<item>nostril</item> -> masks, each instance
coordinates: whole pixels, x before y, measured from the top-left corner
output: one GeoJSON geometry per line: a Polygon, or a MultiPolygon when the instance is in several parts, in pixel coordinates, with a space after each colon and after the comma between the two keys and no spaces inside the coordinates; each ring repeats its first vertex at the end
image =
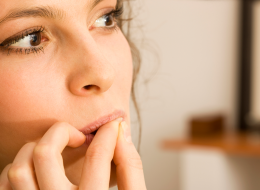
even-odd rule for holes
{"type": "Polygon", "coordinates": [[[88,85],[84,86],[84,89],[89,90],[95,86],[93,85],[88,85]]]}
{"type": "Polygon", "coordinates": [[[87,85],[83,87],[84,89],[89,91],[90,90],[99,90],[99,87],[95,85],[87,85]]]}

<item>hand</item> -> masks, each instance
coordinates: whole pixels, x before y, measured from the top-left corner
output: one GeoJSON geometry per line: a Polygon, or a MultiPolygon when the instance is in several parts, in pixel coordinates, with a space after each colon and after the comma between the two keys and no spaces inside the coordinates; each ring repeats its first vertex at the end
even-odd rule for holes
{"type": "MultiPolygon", "coordinates": [[[[111,162],[113,158],[116,165],[118,186],[121,190],[146,190],[145,186],[141,161],[139,156],[132,143],[128,143],[124,137],[124,131],[122,126],[127,129],[125,122],[123,122],[118,132],[118,121],[113,121],[101,127],[98,131],[95,137],[89,147],[86,154],[79,187],[72,184],[65,175],[61,153],[66,146],[68,146],[76,148],[83,144],[86,136],[67,123],[61,122],[56,123],[49,129],[38,143],[34,142],[28,143],[22,147],[16,156],[12,164],[5,167],[0,177],[0,190],[61,190],[72,189],[93,190],[107,190],[109,186],[110,170],[111,162]]],[[[124,130],[129,134],[129,130],[124,130]]]]}
{"type": "Polygon", "coordinates": [[[114,158],[114,162],[116,166],[117,180],[118,189],[121,190],[146,190],[146,187],[143,172],[142,162],[140,157],[133,143],[132,144],[130,128],[127,126],[126,122],[122,122],[120,125],[118,139],[117,144],[115,150],[114,158]]]}

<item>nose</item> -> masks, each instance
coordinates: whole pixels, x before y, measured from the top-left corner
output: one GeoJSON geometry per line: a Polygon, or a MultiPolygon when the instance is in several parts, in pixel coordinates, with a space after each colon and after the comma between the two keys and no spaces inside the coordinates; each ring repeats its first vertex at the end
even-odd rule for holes
{"type": "MultiPolygon", "coordinates": [[[[94,39],[88,36],[87,40],[80,39],[80,45],[75,49],[78,49],[74,53],[72,72],[69,81],[69,88],[72,93],[78,96],[87,96],[94,93],[96,94],[106,92],[112,85],[114,81],[115,77],[115,70],[112,63],[106,58],[104,54],[98,46],[94,39]]],[[[107,48],[109,51],[109,47],[107,47],[107,48]]]]}

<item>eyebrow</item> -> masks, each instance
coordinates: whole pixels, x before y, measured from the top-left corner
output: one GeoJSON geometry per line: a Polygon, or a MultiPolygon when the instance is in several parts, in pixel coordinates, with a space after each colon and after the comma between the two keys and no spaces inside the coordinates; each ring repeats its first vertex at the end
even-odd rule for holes
{"type": "Polygon", "coordinates": [[[91,9],[92,9],[96,6],[101,2],[104,0],[94,0],[92,3],[90,10],[91,9]]]}
{"type": "MultiPolygon", "coordinates": [[[[16,10],[12,11],[4,17],[2,18],[4,19],[0,19],[0,24],[1,24],[10,20],[12,20],[25,17],[41,17],[53,19],[61,19],[65,17],[66,13],[65,11],[53,7],[47,6],[44,6],[40,7],[32,7],[34,8],[16,10]]],[[[101,2],[104,0],[93,0],[90,6],[92,10],[95,6],[96,6],[101,2]]]]}

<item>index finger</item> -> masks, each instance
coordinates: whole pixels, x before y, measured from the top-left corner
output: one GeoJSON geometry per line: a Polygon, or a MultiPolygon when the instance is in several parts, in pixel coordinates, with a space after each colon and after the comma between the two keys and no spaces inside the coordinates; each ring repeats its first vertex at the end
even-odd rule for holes
{"type": "Polygon", "coordinates": [[[85,135],[80,132],[69,124],[65,122],[57,122],[49,129],[35,147],[34,151],[33,158],[37,179],[40,189],[71,189],[73,185],[70,182],[65,175],[61,153],[66,146],[77,147],[84,143],[85,139],[86,139],[85,135]]]}
{"type": "Polygon", "coordinates": [[[117,140],[118,133],[119,123],[122,119],[117,120],[113,121],[102,126],[97,132],[87,151],[83,168],[82,173],[81,180],[79,188],[81,190],[103,190],[109,188],[109,183],[111,166],[111,162],[113,157],[116,144],[117,140]]]}
{"type": "Polygon", "coordinates": [[[116,166],[117,182],[118,188],[121,190],[121,189],[128,190],[146,190],[145,180],[144,178],[142,160],[135,147],[131,140],[131,135],[130,128],[127,124],[126,122],[122,122],[119,129],[119,134],[117,144],[115,150],[114,159],[113,159],[116,166]]]}

